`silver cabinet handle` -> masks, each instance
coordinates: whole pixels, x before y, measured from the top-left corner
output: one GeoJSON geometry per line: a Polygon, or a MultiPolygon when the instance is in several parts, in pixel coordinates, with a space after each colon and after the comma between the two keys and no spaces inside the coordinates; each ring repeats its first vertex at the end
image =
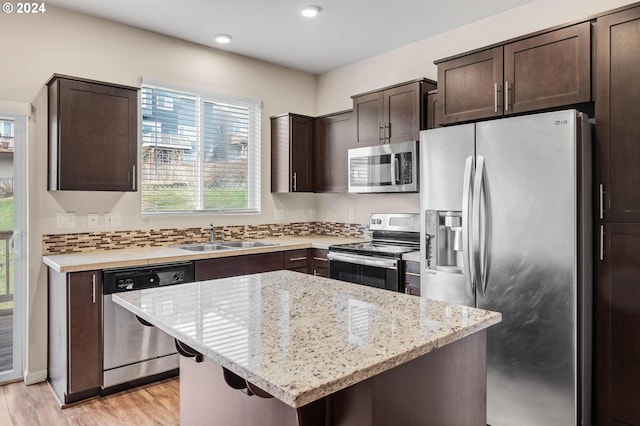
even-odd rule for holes
{"type": "Polygon", "coordinates": [[[473,158],[474,157],[470,156],[466,159],[463,183],[462,218],[463,257],[463,265],[467,294],[472,297],[474,296],[475,284],[474,269],[472,265],[472,259],[470,247],[470,237],[471,233],[469,216],[470,212],[469,203],[470,205],[471,189],[473,180],[472,176],[473,158]]]}
{"type": "Polygon", "coordinates": [[[505,80],[505,84],[504,95],[505,99],[504,106],[505,113],[509,111],[509,82],[505,80]]]}
{"type": "Polygon", "coordinates": [[[296,261],[307,260],[307,257],[297,257],[295,258],[290,258],[289,261],[292,262],[296,261]]]}
{"type": "Polygon", "coordinates": [[[604,231],[604,227],[602,224],[600,227],[600,260],[603,261],[604,259],[604,239],[605,235],[604,231]]]}
{"type": "Polygon", "coordinates": [[[384,142],[384,135],[383,133],[384,129],[384,125],[383,123],[379,123],[379,144],[383,144],[384,142]]]}
{"type": "Polygon", "coordinates": [[[136,169],[136,165],[133,165],[132,168],[132,190],[135,191],[137,190],[137,182],[136,169]]]}
{"type": "Polygon", "coordinates": [[[603,219],[604,211],[604,191],[603,184],[601,184],[600,183],[599,188],[599,214],[600,219],[603,219]]]}
{"type": "Polygon", "coordinates": [[[494,83],[494,112],[497,113],[498,111],[498,84],[496,83],[494,83]]]}
{"type": "Polygon", "coordinates": [[[313,260],[326,262],[329,260],[326,258],[313,257],[313,260]]]}
{"type": "Polygon", "coordinates": [[[294,172],[292,177],[293,179],[293,191],[296,192],[297,190],[297,172],[294,172]]]}
{"type": "Polygon", "coordinates": [[[385,126],[385,134],[384,134],[386,141],[387,139],[390,143],[390,131],[391,125],[390,123],[386,123],[385,126]]]}
{"type": "Polygon", "coordinates": [[[92,274],[92,303],[95,304],[96,302],[96,273],[92,274]]]}
{"type": "Polygon", "coordinates": [[[412,276],[420,277],[420,274],[419,273],[405,272],[405,275],[412,276]]]}

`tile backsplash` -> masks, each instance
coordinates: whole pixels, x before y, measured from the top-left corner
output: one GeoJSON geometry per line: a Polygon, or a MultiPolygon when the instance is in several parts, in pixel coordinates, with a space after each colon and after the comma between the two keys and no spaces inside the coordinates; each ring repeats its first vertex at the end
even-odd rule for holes
{"type": "MultiPolygon", "coordinates": [[[[43,254],[47,255],[86,252],[96,250],[108,250],[138,247],[160,247],[174,245],[204,242],[208,241],[210,236],[209,228],[170,228],[168,229],[121,231],[65,234],[51,234],[43,235],[43,254]]],[[[216,240],[227,240],[256,239],[287,236],[310,235],[323,235],[353,237],[367,237],[369,232],[366,225],[347,223],[317,222],[303,222],[299,223],[221,226],[216,227],[216,240]]]]}

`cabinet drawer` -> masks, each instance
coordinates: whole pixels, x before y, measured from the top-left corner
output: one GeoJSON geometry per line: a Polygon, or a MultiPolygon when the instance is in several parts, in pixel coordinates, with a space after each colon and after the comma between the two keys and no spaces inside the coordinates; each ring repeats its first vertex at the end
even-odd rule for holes
{"type": "Polygon", "coordinates": [[[309,258],[307,249],[300,249],[298,250],[292,250],[285,252],[285,269],[290,269],[290,270],[302,268],[308,268],[308,264],[309,258]]]}

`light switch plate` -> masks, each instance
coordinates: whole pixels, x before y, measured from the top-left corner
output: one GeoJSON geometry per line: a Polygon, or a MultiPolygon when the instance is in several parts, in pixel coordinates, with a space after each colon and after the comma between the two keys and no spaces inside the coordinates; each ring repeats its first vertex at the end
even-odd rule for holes
{"type": "Polygon", "coordinates": [[[348,220],[350,221],[354,221],[355,219],[355,209],[351,208],[348,211],[348,220]]]}
{"type": "Polygon", "coordinates": [[[274,209],[274,217],[276,221],[283,221],[284,219],[284,210],[282,209],[274,209]]]}
{"type": "Polygon", "coordinates": [[[57,228],[76,228],[76,213],[74,212],[69,213],[65,212],[57,212],[57,228]]]}

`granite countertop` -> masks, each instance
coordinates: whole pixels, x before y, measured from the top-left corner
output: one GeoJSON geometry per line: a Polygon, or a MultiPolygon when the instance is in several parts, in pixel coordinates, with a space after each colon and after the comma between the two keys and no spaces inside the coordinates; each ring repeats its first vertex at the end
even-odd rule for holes
{"type": "Polygon", "coordinates": [[[112,300],[294,408],[302,406],[390,369],[497,323],[502,319],[499,313],[471,308],[290,271],[277,271],[181,285],[179,292],[171,287],[159,288],[114,294],[112,300]]]}
{"type": "Polygon", "coordinates": [[[62,273],[121,267],[128,267],[184,261],[272,252],[309,248],[327,249],[330,245],[366,241],[360,238],[309,235],[261,239],[257,241],[277,244],[272,246],[226,250],[207,252],[195,252],[172,247],[135,248],[120,250],[99,250],[88,252],[68,254],[50,255],[43,256],[43,261],[48,267],[62,273]]]}

